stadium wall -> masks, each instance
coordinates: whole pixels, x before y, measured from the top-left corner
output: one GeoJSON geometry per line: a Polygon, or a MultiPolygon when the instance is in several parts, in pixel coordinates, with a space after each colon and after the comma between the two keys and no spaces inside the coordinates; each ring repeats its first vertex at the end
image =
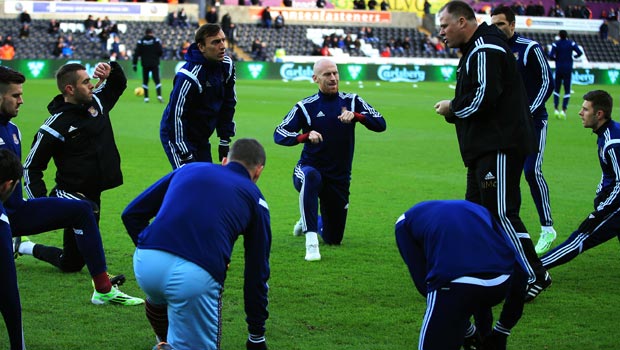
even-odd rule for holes
{"type": "MultiPolygon", "coordinates": [[[[363,83],[402,82],[416,84],[422,82],[441,82],[454,83],[456,78],[456,60],[437,60],[417,63],[413,62],[398,64],[387,62],[383,63],[375,59],[374,63],[343,63],[339,65],[339,69],[341,80],[346,83],[363,83]]],[[[237,80],[281,80],[285,82],[292,81],[312,81],[312,70],[315,57],[312,61],[275,63],[261,62],[236,62],[237,80]]],[[[53,79],[55,71],[61,66],[67,63],[80,63],[85,65],[91,76],[98,61],[89,60],[13,60],[11,61],[0,61],[1,65],[8,66],[21,72],[29,79],[53,79]]],[[[620,67],[611,67],[587,68],[579,67],[574,70],[572,79],[573,84],[582,85],[600,84],[605,85],[620,85],[620,67]]],[[[160,66],[163,79],[172,79],[175,73],[184,63],[183,61],[164,61],[160,66]]],[[[141,80],[141,71],[133,72],[130,61],[120,61],[129,79],[141,80]]]]}

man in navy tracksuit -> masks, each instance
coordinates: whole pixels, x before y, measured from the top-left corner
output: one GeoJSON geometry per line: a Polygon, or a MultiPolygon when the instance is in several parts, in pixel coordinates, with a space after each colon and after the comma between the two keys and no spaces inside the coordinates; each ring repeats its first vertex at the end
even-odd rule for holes
{"type": "Polygon", "coordinates": [[[567,38],[567,33],[564,29],[559,31],[560,40],[553,43],[549,55],[550,59],[555,60],[556,65],[555,76],[555,86],[553,96],[556,118],[561,119],[566,119],[566,110],[570,99],[572,76],[573,62],[573,51],[576,55],[574,58],[578,58],[584,53],[575,42],[567,38]],[[559,100],[560,96],[560,90],[561,86],[564,86],[564,94],[562,104],[562,110],[558,111],[559,100]]]}
{"type": "Polygon", "coordinates": [[[519,255],[509,237],[486,208],[466,200],[421,201],[398,218],[395,227],[396,241],[402,257],[408,267],[412,279],[419,293],[427,299],[427,306],[421,329],[418,350],[460,350],[466,336],[470,337],[477,331],[468,321],[474,315],[487,315],[491,319],[485,320],[483,329],[477,330],[496,345],[501,338],[505,350],[506,336],[521,316],[526,283],[526,278],[519,255]],[[511,307],[518,316],[512,324],[498,324],[491,332],[492,317],[491,308],[505,299],[504,309],[511,307]],[[506,299],[507,295],[513,300],[506,299]]]}
{"type": "Polygon", "coordinates": [[[230,139],[235,135],[235,124],[233,120],[236,105],[235,80],[235,67],[230,57],[226,56],[226,37],[218,24],[205,24],[198,29],[195,36],[195,41],[189,48],[185,58],[187,62],[175,76],[169,103],[164,111],[160,127],[160,140],[174,170],[184,164],[197,161],[204,162],[212,162],[210,138],[215,130],[219,139],[218,153],[220,162],[228,152],[230,139]]]}
{"type": "Polygon", "coordinates": [[[583,97],[584,101],[579,112],[584,128],[590,128],[597,136],[598,153],[602,174],[601,180],[597,188],[594,203],[594,209],[571,235],[562,243],[543,256],[541,260],[545,268],[552,268],[567,263],[582,253],[620,235],[620,124],[611,119],[613,102],[612,98],[607,92],[600,90],[587,92],[583,97]]]}
{"type": "MultiPolygon", "coordinates": [[[[94,304],[114,303],[126,305],[134,305],[142,303],[142,299],[129,297],[112,284],[122,284],[124,277],[111,281],[108,274],[102,242],[92,205],[87,201],[43,196],[26,200],[22,197],[21,183],[4,205],[10,220],[11,229],[14,237],[37,234],[64,228],[63,249],[36,244],[29,241],[15,244],[15,255],[27,254],[49,263],[66,272],[78,272],[86,265],[94,283],[95,291],[91,300],[94,304]]],[[[21,158],[21,135],[18,128],[10,120],[18,115],[19,107],[23,104],[22,89],[25,78],[22,74],[9,68],[0,66],[0,148],[10,150],[21,158]]]]}
{"type": "MultiPolygon", "coordinates": [[[[219,349],[221,330],[221,300],[223,287],[234,244],[240,235],[244,235],[245,260],[244,287],[246,319],[250,336],[245,344],[248,349],[266,349],[265,336],[265,322],[268,317],[268,279],[270,275],[269,259],[271,242],[270,216],[268,206],[256,183],[264,168],[265,156],[263,147],[254,139],[239,139],[233,144],[228,158],[223,159],[224,166],[201,162],[186,165],[166,175],[132,201],[121,216],[129,234],[137,247],[134,257],[134,269],[138,282],[147,295],[147,316],[159,340],[168,343],[176,350],[219,349]]],[[[165,343],[158,346],[166,349],[165,343]]]]}
{"type": "Polygon", "coordinates": [[[541,234],[535,248],[537,254],[541,255],[548,251],[557,235],[553,227],[548,186],[542,172],[542,165],[547,136],[548,114],[545,105],[553,90],[552,73],[541,46],[536,42],[515,32],[515,15],[513,10],[506,6],[499,6],[491,12],[491,21],[507,36],[510,47],[517,60],[517,65],[527,92],[529,103],[529,108],[533,118],[538,151],[527,156],[525,160],[524,173],[529,185],[531,194],[538,212],[541,226],[541,234]]]}
{"type": "Polygon", "coordinates": [[[11,195],[17,187],[22,175],[22,168],[20,159],[12,152],[6,149],[0,149],[0,280],[2,284],[0,288],[0,313],[2,314],[9,338],[9,350],[25,350],[22,321],[21,306],[15,264],[13,257],[12,236],[9,220],[3,204],[11,195]]]}
{"type": "Polygon", "coordinates": [[[527,271],[530,282],[538,290],[546,288],[551,282],[550,276],[542,267],[529,234],[520,216],[521,197],[520,182],[526,156],[535,151],[533,123],[529,111],[526,92],[514,57],[507,44],[505,35],[496,27],[484,22],[478,25],[473,9],[463,1],[449,1],[440,12],[440,34],[450,48],[460,48],[463,54],[458,64],[455,97],[451,100],[442,100],[435,104],[436,112],[444,117],[447,122],[455,124],[457,137],[462,158],[467,169],[466,199],[482,205],[491,211],[518,248],[521,257],[527,264],[527,271]]]}
{"type": "Polygon", "coordinates": [[[324,242],[328,244],[340,244],[343,238],[348,208],[349,190],[355,141],[355,125],[360,123],[369,130],[382,133],[386,128],[386,123],[382,115],[355,93],[338,92],[339,76],[336,64],[328,59],[319,59],[314,66],[313,81],[319,85],[319,92],[300,101],[294,106],[274,132],[274,141],[278,144],[286,146],[304,145],[301,157],[294,170],[293,179],[294,186],[299,193],[299,204],[302,218],[294,230],[295,235],[306,234],[306,254],[305,259],[309,261],[320,260],[317,233],[321,233],[324,242]],[[322,222],[322,229],[319,223],[319,199],[322,222]]]}

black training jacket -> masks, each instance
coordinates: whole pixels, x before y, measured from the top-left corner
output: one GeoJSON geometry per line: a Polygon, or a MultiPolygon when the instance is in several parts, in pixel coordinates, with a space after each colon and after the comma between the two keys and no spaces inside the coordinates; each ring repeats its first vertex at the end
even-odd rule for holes
{"type": "Polygon", "coordinates": [[[535,142],[532,119],[530,115],[528,100],[521,76],[518,71],[515,58],[507,45],[504,34],[494,26],[481,23],[469,42],[461,48],[463,54],[458,64],[455,96],[450,105],[451,114],[445,118],[449,122],[455,124],[458,140],[463,161],[467,167],[479,157],[492,152],[503,151],[515,151],[527,154],[535,151],[535,142]]]}
{"type": "Polygon", "coordinates": [[[110,62],[112,70],[107,80],[94,91],[93,99],[90,103],[81,105],[66,103],[62,95],[56,96],[47,107],[51,115],[40,128],[34,138],[31,149],[24,164],[24,185],[29,198],[42,197],[48,193],[43,179],[43,173],[52,157],[57,168],[55,180],[58,188],[66,191],[87,193],[98,192],[119,186],[123,183],[123,179],[120,164],[120,155],[116,145],[109,113],[127,86],[127,81],[121,66],[115,62],[110,62]]]}

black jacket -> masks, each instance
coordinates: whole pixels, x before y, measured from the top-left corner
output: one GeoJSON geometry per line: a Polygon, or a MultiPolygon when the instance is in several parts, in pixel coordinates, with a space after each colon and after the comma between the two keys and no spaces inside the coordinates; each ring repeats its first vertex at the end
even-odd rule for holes
{"type": "Polygon", "coordinates": [[[27,194],[30,198],[46,196],[47,190],[43,178],[43,173],[52,157],[57,168],[55,180],[58,188],[70,192],[93,193],[116,187],[123,183],[120,161],[120,155],[116,145],[109,113],[127,86],[127,81],[121,66],[115,62],[110,62],[112,70],[107,80],[94,91],[93,99],[89,104],[81,105],[66,103],[62,95],[57,95],[47,107],[51,115],[40,128],[34,138],[33,144],[24,164],[24,181],[27,194]]]}
{"type": "Polygon", "coordinates": [[[494,26],[481,23],[471,39],[461,49],[463,53],[458,66],[455,96],[450,105],[451,114],[446,117],[447,121],[455,124],[462,158],[467,167],[479,157],[492,152],[503,151],[519,152],[525,155],[535,151],[535,141],[532,118],[529,111],[527,95],[513,54],[507,44],[504,34],[494,26]]]}
{"type": "Polygon", "coordinates": [[[163,54],[163,50],[160,39],[150,35],[146,35],[138,41],[135,50],[133,60],[133,66],[137,65],[138,58],[141,58],[141,63],[142,67],[157,67],[160,63],[160,58],[163,54]]]}

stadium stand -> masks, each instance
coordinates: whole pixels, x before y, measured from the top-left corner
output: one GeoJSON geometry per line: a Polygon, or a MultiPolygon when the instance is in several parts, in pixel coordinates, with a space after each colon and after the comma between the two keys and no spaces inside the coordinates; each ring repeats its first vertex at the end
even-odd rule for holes
{"type": "MultiPolygon", "coordinates": [[[[266,44],[267,58],[272,59],[278,46],[284,48],[287,54],[292,56],[311,55],[316,46],[321,46],[324,37],[332,35],[341,36],[348,34],[354,39],[358,36],[359,27],[292,24],[278,30],[266,28],[250,23],[238,23],[237,44],[235,50],[242,50],[237,54],[248,59],[253,40],[258,37],[266,44]]],[[[402,51],[393,51],[393,56],[402,57],[454,58],[448,50],[441,52],[432,51],[428,52],[424,50],[423,43],[428,33],[415,28],[397,27],[373,27],[377,41],[369,42],[362,41],[360,50],[350,50],[346,47],[332,48],[332,54],[376,57],[380,48],[391,42],[409,37],[411,41],[410,48],[402,51]]],[[[12,35],[16,51],[15,59],[30,59],[55,58],[51,53],[57,38],[47,33],[48,20],[33,20],[29,37],[19,38],[19,22],[15,19],[0,19],[0,27],[4,36],[12,35]]],[[[163,41],[165,51],[164,59],[170,60],[179,59],[177,52],[184,40],[193,41],[194,28],[171,27],[164,22],[130,21],[118,24],[121,39],[129,51],[133,50],[135,44],[147,27],[152,28],[157,36],[163,41]]],[[[571,34],[571,38],[583,47],[589,62],[620,62],[620,46],[609,40],[604,40],[594,34],[571,34]]],[[[104,50],[101,43],[90,41],[84,34],[82,21],[63,21],[61,25],[61,35],[73,34],[74,58],[87,59],[101,59],[109,57],[109,53],[104,50]]],[[[538,42],[547,50],[555,40],[555,33],[543,33],[529,32],[525,34],[538,42]]]]}

